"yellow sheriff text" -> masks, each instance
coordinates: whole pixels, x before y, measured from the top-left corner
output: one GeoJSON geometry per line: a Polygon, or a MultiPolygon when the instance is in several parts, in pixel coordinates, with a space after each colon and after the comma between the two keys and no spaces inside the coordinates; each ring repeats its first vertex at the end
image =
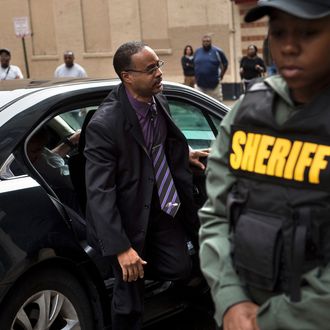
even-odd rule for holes
{"type": "Polygon", "coordinates": [[[229,162],[232,169],[251,172],[259,174],[277,177],[301,182],[306,181],[312,184],[320,184],[320,173],[328,167],[328,158],[330,155],[330,146],[296,140],[290,140],[285,138],[275,137],[270,135],[247,132],[239,130],[234,132],[232,140],[232,151],[229,157],[229,162]]]}

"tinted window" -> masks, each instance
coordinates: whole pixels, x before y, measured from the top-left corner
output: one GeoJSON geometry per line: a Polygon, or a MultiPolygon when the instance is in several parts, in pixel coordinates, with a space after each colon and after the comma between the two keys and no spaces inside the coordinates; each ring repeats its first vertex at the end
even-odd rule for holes
{"type": "Polygon", "coordinates": [[[60,116],[72,129],[76,131],[76,130],[81,129],[83,123],[87,113],[91,110],[96,110],[98,107],[98,105],[94,106],[88,107],[72,110],[72,111],[61,114],[60,116]]]}
{"type": "Polygon", "coordinates": [[[205,116],[201,110],[197,106],[180,101],[174,100],[169,100],[170,109],[172,117],[174,121],[181,130],[185,136],[188,141],[189,145],[194,149],[209,148],[213,140],[215,140],[215,133],[210,126],[208,119],[212,121],[215,127],[218,127],[220,120],[214,116],[209,115],[205,116]]]}

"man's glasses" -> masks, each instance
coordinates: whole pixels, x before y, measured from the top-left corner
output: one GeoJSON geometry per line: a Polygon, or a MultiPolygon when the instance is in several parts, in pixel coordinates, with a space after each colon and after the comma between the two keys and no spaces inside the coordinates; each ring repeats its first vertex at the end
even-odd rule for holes
{"type": "Polygon", "coordinates": [[[160,68],[165,64],[165,62],[161,60],[158,60],[155,65],[151,67],[144,70],[141,70],[127,69],[123,71],[130,72],[145,73],[149,75],[152,75],[160,68]]]}

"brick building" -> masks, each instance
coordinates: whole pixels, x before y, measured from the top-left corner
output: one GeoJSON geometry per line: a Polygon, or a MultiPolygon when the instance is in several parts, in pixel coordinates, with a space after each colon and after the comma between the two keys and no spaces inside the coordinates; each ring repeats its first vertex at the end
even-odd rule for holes
{"type": "Polygon", "coordinates": [[[185,45],[190,43],[195,49],[201,46],[201,36],[211,33],[214,45],[221,47],[225,52],[229,60],[229,67],[224,80],[224,90],[226,98],[235,98],[240,80],[238,72],[239,61],[249,43],[255,43],[260,50],[266,33],[266,20],[246,25],[243,21],[243,16],[247,9],[257,2],[253,0],[108,0],[1,0],[0,25],[0,47],[9,48],[12,52],[12,64],[19,65],[26,77],[26,69],[21,38],[16,37],[13,20],[17,17],[28,17],[32,34],[24,38],[30,75],[31,79],[47,79],[52,77],[55,68],[63,62],[62,55],[65,50],[71,50],[75,53],[76,61],[84,67],[90,77],[115,77],[112,62],[114,52],[121,43],[130,40],[143,40],[155,49],[160,58],[165,59],[164,74],[165,79],[179,82],[183,81],[180,59],[185,45]]]}

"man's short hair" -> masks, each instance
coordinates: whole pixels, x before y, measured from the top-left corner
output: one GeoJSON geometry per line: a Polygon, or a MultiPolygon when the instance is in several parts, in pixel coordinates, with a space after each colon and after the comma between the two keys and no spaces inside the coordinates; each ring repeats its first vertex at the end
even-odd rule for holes
{"type": "Polygon", "coordinates": [[[45,146],[48,144],[49,140],[49,133],[48,129],[44,126],[41,127],[41,128],[34,133],[28,141],[28,145],[36,145],[45,146]]]}
{"type": "Polygon", "coordinates": [[[212,42],[212,38],[211,34],[204,34],[202,38],[202,40],[205,38],[209,38],[212,42]]]}
{"type": "Polygon", "coordinates": [[[11,53],[9,49],[5,48],[1,48],[0,51],[0,55],[3,53],[8,54],[6,55],[11,56],[11,53]]]}
{"type": "Polygon", "coordinates": [[[65,51],[63,55],[65,56],[66,55],[70,56],[74,56],[74,55],[73,51],[72,51],[66,50],[68,51],[65,51]]]}
{"type": "Polygon", "coordinates": [[[118,48],[114,55],[113,62],[113,64],[115,71],[120,79],[121,79],[121,72],[131,68],[131,58],[134,54],[138,53],[144,49],[147,45],[144,43],[140,41],[132,41],[125,43],[118,48]]]}

